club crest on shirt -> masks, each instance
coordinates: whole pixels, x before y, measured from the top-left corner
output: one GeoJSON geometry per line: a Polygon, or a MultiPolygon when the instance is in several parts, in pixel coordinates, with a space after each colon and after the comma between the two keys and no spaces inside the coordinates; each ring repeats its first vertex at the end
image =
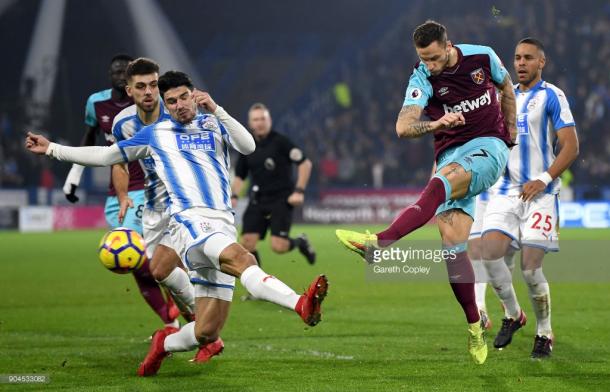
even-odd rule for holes
{"type": "Polygon", "coordinates": [[[533,110],[536,106],[538,102],[536,101],[538,101],[536,97],[534,97],[528,102],[527,109],[529,111],[533,110]]]}
{"type": "Polygon", "coordinates": [[[205,129],[212,131],[214,131],[218,129],[218,125],[217,122],[212,119],[207,119],[203,122],[202,127],[205,129]]]}
{"type": "Polygon", "coordinates": [[[482,68],[478,68],[470,73],[471,79],[472,77],[473,82],[480,85],[481,84],[485,81],[485,76],[484,72],[482,68]]]}
{"type": "Polygon", "coordinates": [[[181,150],[196,150],[211,151],[215,151],[215,142],[214,138],[213,133],[206,131],[207,132],[195,133],[179,134],[175,135],[178,149],[181,150]]]}

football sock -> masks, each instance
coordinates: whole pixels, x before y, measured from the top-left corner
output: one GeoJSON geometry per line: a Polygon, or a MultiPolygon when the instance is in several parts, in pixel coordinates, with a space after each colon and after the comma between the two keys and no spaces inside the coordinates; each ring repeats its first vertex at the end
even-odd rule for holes
{"type": "Polygon", "coordinates": [[[509,247],[504,257],[504,261],[508,268],[512,276],[513,270],[514,272],[515,264],[514,260],[515,258],[516,250],[510,246],[509,247]]]}
{"type": "Polygon", "coordinates": [[[249,252],[253,254],[256,260],[259,267],[261,266],[261,259],[259,254],[257,250],[252,250],[254,251],[249,252]]]}
{"type": "Polygon", "coordinates": [[[480,310],[487,312],[486,307],[486,294],[487,284],[489,280],[486,268],[483,264],[482,260],[472,260],[472,264],[474,272],[475,278],[475,295],[477,306],[480,310]]]}
{"type": "Polygon", "coordinates": [[[447,200],[451,193],[451,187],[449,183],[443,176],[437,175],[430,180],[417,201],[413,204],[402,211],[395,219],[387,229],[381,232],[377,233],[378,244],[383,247],[388,246],[425,224],[433,217],[438,207],[447,200]]]}
{"type": "Polygon", "coordinates": [[[189,351],[194,349],[198,347],[200,342],[196,339],[195,330],[195,322],[190,322],[182,327],[178,332],[168,335],[165,339],[164,344],[164,348],[166,352],[172,352],[189,351]]]}
{"type": "Polygon", "coordinates": [[[485,260],[484,263],[489,275],[490,281],[505,309],[505,317],[515,320],[519,318],[521,311],[512,283],[512,275],[504,260],[504,257],[494,260],[485,260]]]}
{"type": "Polygon", "coordinates": [[[530,298],[537,320],[537,335],[551,337],[551,302],[549,285],[542,271],[542,267],[534,270],[526,270],[522,271],[524,279],[528,286],[528,290],[530,298]]]}
{"type": "Polygon", "coordinates": [[[255,298],[266,300],[285,307],[294,310],[300,297],[293,290],[278,279],[273,276],[266,273],[259,266],[250,266],[243,271],[240,278],[243,285],[255,298]]]}
{"type": "Polygon", "coordinates": [[[455,258],[447,257],[446,260],[447,270],[451,287],[457,300],[462,307],[469,324],[479,321],[480,317],[475,298],[474,285],[475,278],[472,266],[464,246],[459,246],[449,249],[456,249],[455,258]]]}
{"type": "Polygon", "coordinates": [[[296,247],[300,246],[303,241],[303,239],[299,237],[295,237],[297,238],[288,238],[289,243],[289,247],[288,251],[291,251],[296,247]]]}
{"type": "Polygon", "coordinates": [[[159,282],[168,289],[180,309],[192,314],[195,310],[194,288],[190,281],[189,277],[186,271],[178,267],[176,267],[165,279],[159,282]]]}
{"type": "Polygon", "coordinates": [[[169,317],[169,310],[164,296],[158,284],[150,272],[149,265],[149,261],[146,261],[139,269],[134,270],[132,274],[144,299],[154,311],[154,312],[158,314],[165,324],[171,324],[174,320],[169,317]]]}

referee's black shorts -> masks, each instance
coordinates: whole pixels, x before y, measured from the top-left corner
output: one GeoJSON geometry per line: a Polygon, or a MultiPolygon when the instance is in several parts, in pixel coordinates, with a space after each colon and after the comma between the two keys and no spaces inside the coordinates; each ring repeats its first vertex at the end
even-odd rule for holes
{"type": "Polygon", "coordinates": [[[287,201],[287,197],[282,197],[277,199],[269,201],[253,203],[249,203],[243,217],[242,234],[253,233],[258,233],[261,239],[265,238],[267,231],[270,227],[272,235],[288,239],[292,222],[292,217],[293,207],[287,201]]]}

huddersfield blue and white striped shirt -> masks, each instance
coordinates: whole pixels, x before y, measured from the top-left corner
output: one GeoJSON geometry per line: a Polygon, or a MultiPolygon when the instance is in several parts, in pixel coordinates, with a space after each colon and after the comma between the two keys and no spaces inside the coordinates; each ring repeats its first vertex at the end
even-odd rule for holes
{"type": "MultiPolygon", "coordinates": [[[[566,97],[562,90],[551,84],[542,80],[528,91],[522,91],[518,89],[518,83],[515,87],[517,114],[517,144],[510,152],[508,163],[504,173],[497,182],[490,190],[491,194],[512,195],[521,195],[523,185],[547,170],[556,158],[555,151],[556,137],[555,133],[562,128],[576,125],[566,97]]],[[[549,194],[557,194],[561,186],[561,180],[557,178],[547,186],[545,192],[549,194]]]]}
{"type": "Polygon", "coordinates": [[[181,124],[171,118],[143,128],[130,139],[117,142],[125,161],[149,155],[153,158],[156,173],[167,189],[171,201],[170,211],[172,215],[193,207],[202,207],[224,211],[232,211],[229,170],[230,166],[229,147],[231,143],[229,135],[223,124],[212,114],[199,114],[188,124],[181,124]]]}
{"type": "MultiPolygon", "coordinates": [[[[146,208],[157,211],[164,211],[170,206],[170,198],[163,183],[158,176],[154,159],[150,156],[138,160],[145,174],[145,195],[146,199],[145,204],[146,208]]],[[[117,142],[130,139],[147,126],[138,117],[136,105],[132,105],[121,111],[114,119],[112,130],[113,135],[117,142]]],[[[160,115],[155,124],[172,118],[166,111],[162,101],[160,101],[160,115]]]]}

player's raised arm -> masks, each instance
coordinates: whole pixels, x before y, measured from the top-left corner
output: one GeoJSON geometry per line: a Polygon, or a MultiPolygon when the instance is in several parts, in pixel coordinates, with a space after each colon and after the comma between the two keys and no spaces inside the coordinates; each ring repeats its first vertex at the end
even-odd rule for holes
{"type": "Polygon", "coordinates": [[[217,105],[210,95],[209,93],[195,89],[193,92],[193,98],[198,107],[216,116],[221,123],[225,126],[228,134],[229,134],[232,146],[240,153],[246,155],[251,154],[255,149],[255,140],[245,127],[226,112],[221,106],[217,105]]]}
{"type": "Polygon", "coordinates": [[[42,135],[34,134],[28,131],[25,144],[26,148],[31,152],[40,155],[47,155],[61,161],[76,163],[86,166],[108,166],[117,163],[124,162],[123,155],[118,145],[114,145],[107,147],[96,146],[76,147],[65,146],[51,142],[42,135]]]}
{"type": "Polygon", "coordinates": [[[509,130],[512,142],[515,143],[517,138],[516,119],[516,99],[511,78],[507,72],[502,83],[496,85],[502,94],[501,101],[501,110],[503,114],[505,126],[509,130]]]}
{"type": "Polygon", "coordinates": [[[399,137],[415,138],[420,137],[426,134],[441,130],[449,129],[455,127],[460,126],[465,124],[464,116],[460,113],[448,113],[436,121],[422,121],[420,120],[423,110],[421,106],[414,104],[403,106],[399,114],[396,125],[396,131],[399,137]]]}

